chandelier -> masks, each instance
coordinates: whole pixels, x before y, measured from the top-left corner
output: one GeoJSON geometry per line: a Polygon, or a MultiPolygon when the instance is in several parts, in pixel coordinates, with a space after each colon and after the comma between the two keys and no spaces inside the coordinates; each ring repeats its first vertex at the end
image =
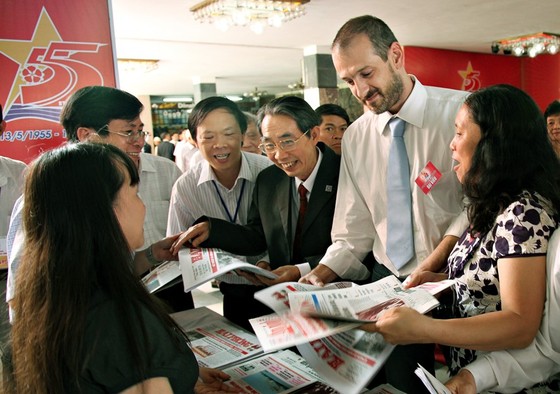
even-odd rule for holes
{"type": "Polygon", "coordinates": [[[119,69],[125,72],[132,73],[144,73],[152,71],[158,68],[159,60],[153,59],[118,59],[118,63],[119,69]]]}
{"type": "Polygon", "coordinates": [[[257,101],[263,96],[267,95],[267,91],[263,90],[259,90],[256,86],[255,89],[252,91],[247,92],[243,93],[243,97],[251,99],[255,101],[257,101]]]}
{"type": "Polygon", "coordinates": [[[500,40],[493,42],[491,46],[491,51],[496,54],[502,51],[504,55],[528,56],[533,58],[540,54],[544,54],[546,53],[554,55],[560,50],[560,36],[556,34],[542,32],[544,33],[539,33],[523,36],[500,40]]]}
{"type": "Polygon", "coordinates": [[[305,11],[303,4],[307,3],[311,0],[205,0],[190,8],[195,20],[201,22],[213,23],[220,30],[225,31],[231,26],[248,26],[257,34],[261,34],[266,26],[280,27],[285,22],[304,15],[305,11]]]}

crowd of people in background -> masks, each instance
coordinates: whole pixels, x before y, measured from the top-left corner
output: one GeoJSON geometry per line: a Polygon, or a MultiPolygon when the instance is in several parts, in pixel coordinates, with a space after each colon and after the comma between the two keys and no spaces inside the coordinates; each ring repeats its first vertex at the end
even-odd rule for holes
{"type": "MultiPolygon", "coordinates": [[[[0,236],[5,237],[9,270],[7,295],[12,325],[3,354],[6,393],[71,392],[184,393],[230,392],[224,372],[198,367],[186,335],[168,313],[195,308],[192,298],[179,283],[152,297],[137,278],[162,262],[176,258],[181,247],[216,247],[248,258],[249,262],[278,275],[276,280],[246,273],[247,285],[220,283],[225,318],[250,331],[249,319],[272,312],[253,298],[256,290],[290,280],[320,286],[339,280],[369,283],[393,274],[408,287],[449,278],[456,280],[450,297],[441,299],[444,306],[429,317],[406,307],[392,308],[362,330],[380,333],[387,342],[398,345],[370,386],[387,383],[406,393],[426,392],[414,373],[418,364],[434,373],[434,343],[442,347],[452,379],[445,383],[453,393],[468,394],[488,390],[499,392],[560,392],[560,344],[554,334],[560,322],[559,304],[546,297],[560,278],[547,264],[547,256],[557,256],[550,241],[560,221],[560,101],[554,100],[543,113],[529,95],[510,85],[495,85],[471,92],[427,86],[406,71],[404,49],[384,21],[368,15],[351,19],[341,27],[332,43],[332,60],[337,73],[364,107],[364,114],[355,120],[337,103],[326,103],[314,109],[302,98],[291,95],[274,98],[252,115],[225,97],[207,97],[194,105],[184,131],[148,136],[141,118],[143,106],[135,96],[118,89],[93,85],[76,91],[65,105],[60,118],[69,140],[65,146],[46,152],[27,167],[22,163],[0,156],[0,236]]],[[[0,133],[6,128],[0,111],[0,133]]]]}

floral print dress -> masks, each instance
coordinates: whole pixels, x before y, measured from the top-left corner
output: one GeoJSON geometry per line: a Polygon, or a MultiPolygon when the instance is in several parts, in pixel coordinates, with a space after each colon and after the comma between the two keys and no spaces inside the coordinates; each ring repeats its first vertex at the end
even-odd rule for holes
{"type": "MultiPolygon", "coordinates": [[[[449,278],[458,280],[455,287],[454,317],[468,317],[501,310],[500,286],[498,270],[498,259],[506,257],[517,257],[546,255],[549,240],[557,225],[557,217],[549,202],[538,194],[525,191],[498,216],[492,229],[487,234],[472,237],[466,230],[452,252],[448,260],[449,278]]],[[[453,376],[458,370],[476,359],[478,351],[460,348],[450,347],[449,367],[453,376]]]]}

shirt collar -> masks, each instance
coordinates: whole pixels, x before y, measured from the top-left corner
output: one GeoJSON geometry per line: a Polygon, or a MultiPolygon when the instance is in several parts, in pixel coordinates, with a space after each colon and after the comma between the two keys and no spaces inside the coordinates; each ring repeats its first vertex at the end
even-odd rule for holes
{"type": "MultiPolygon", "coordinates": [[[[247,179],[248,181],[255,182],[256,178],[250,169],[248,161],[246,157],[246,153],[242,151],[241,154],[241,162],[242,160],[240,171],[236,179],[234,187],[237,183],[239,179],[247,179]]],[[[209,163],[204,159],[202,162],[202,168],[198,183],[198,187],[202,184],[207,182],[214,181],[219,182],[214,172],[209,163]]]]}
{"type": "Polygon", "coordinates": [[[155,173],[157,171],[151,160],[147,159],[141,160],[146,157],[143,155],[147,155],[144,153],[140,153],[139,164],[139,173],[146,172],[153,172],[155,173]]]}
{"type": "Polygon", "coordinates": [[[417,78],[413,75],[409,75],[414,83],[413,89],[398,113],[393,115],[388,110],[379,115],[379,120],[378,125],[380,126],[378,130],[382,134],[387,125],[392,118],[397,117],[402,118],[405,122],[421,129],[424,121],[424,114],[427,102],[427,92],[425,88],[417,78]]]}
{"type": "Polygon", "coordinates": [[[308,192],[311,192],[312,189],[323,157],[323,153],[321,151],[318,147],[316,147],[318,154],[318,156],[316,164],[312,172],[308,178],[304,181],[296,177],[294,177],[296,189],[297,190],[302,183],[308,192]]]}

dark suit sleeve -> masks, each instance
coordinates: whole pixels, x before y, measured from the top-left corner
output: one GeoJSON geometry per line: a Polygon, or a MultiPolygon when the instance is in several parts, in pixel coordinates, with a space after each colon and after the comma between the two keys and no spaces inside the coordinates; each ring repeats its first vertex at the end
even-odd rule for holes
{"type": "Polygon", "coordinates": [[[225,220],[213,218],[206,218],[210,223],[210,231],[209,238],[200,245],[203,247],[213,247],[222,249],[230,253],[246,256],[255,256],[264,253],[267,249],[267,243],[263,232],[258,208],[255,202],[255,195],[249,211],[247,225],[242,225],[231,223],[225,220]]]}

